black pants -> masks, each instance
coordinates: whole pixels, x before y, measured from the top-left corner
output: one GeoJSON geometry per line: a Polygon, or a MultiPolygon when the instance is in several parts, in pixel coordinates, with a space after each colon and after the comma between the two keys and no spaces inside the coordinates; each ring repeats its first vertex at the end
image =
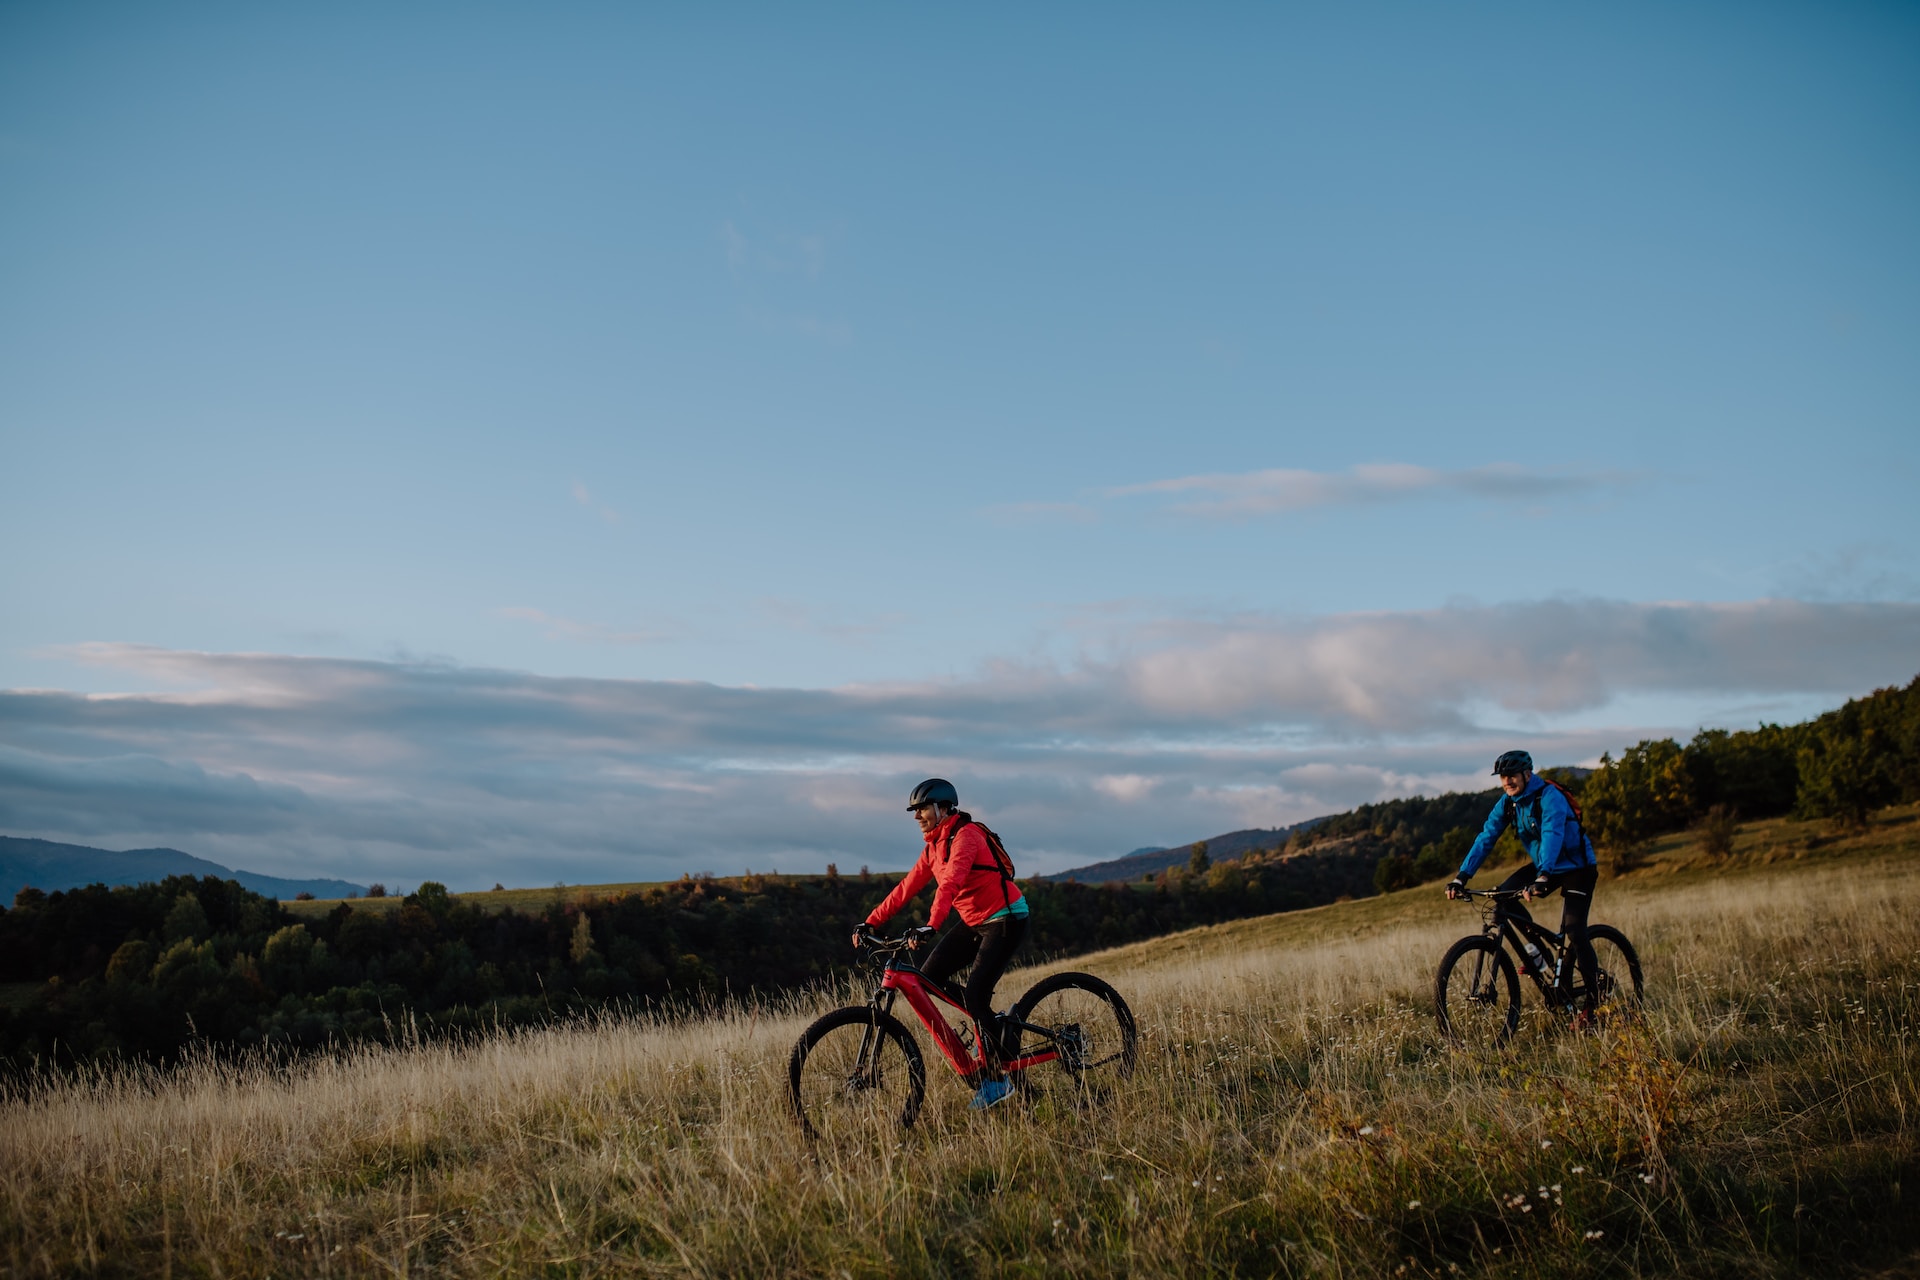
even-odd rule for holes
{"type": "Polygon", "coordinates": [[[1001,1046],[995,1043],[992,999],[995,985],[1029,932],[1027,917],[1010,916],[987,922],[976,929],[959,922],[941,938],[920,967],[924,975],[943,982],[971,962],[972,966],[965,988],[965,1005],[987,1043],[990,1059],[999,1059],[1001,1046]]]}
{"type": "MultiPolygon", "coordinates": [[[[1597,987],[1597,959],[1588,934],[1588,922],[1593,892],[1599,875],[1596,866],[1545,876],[1548,893],[1558,889],[1564,898],[1560,931],[1565,937],[1590,1002],[1597,987]]],[[[1525,864],[1504,880],[1498,887],[1501,892],[1522,889],[1541,878],[1532,864],[1525,864]]],[[[1518,899],[1505,901],[1501,909],[1505,915],[1530,922],[1532,916],[1518,899]]]]}

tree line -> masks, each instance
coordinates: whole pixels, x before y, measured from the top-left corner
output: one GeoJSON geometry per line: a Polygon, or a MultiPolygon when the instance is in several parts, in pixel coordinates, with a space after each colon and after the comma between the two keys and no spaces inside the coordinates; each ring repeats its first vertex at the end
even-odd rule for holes
{"type": "MultiPolygon", "coordinates": [[[[0,1014],[0,1058],[13,1068],[127,1058],[166,1062],[197,1041],[220,1047],[277,1046],[301,1051],[336,1043],[534,1023],[615,1004],[694,1005],[731,996],[774,993],[843,978],[850,959],[849,932],[898,879],[897,875],[696,877],[616,897],[552,901],[544,910],[488,910],[483,895],[456,896],[432,881],[386,910],[344,902],[319,918],[301,916],[228,880],[181,877],[135,887],[93,887],[50,894],[27,888],[0,917],[0,981],[34,989],[29,1000],[0,1014]]],[[[1030,955],[1070,955],[1206,924],[1367,893],[1371,864],[1350,857],[1286,861],[1245,859],[1126,886],[1021,881],[1031,912],[1030,955]]],[[[907,910],[925,915],[930,889],[907,910]]]]}
{"type": "MultiPolygon", "coordinates": [[[[1709,853],[1727,853],[1738,821],[1789,815],[1858,828],[1877,808],[1920,801],[1920,676],[1904,687],[1887,687],[1798,725],[1762,724],[1751,730],[1702,729],[1685,746],[1671,738],[1644,740],[1614,756],[1604,753],[1596,770],[1543,769],[1575,794],[1596,849],[1617,874],[1635,867],[1651,840],[1696,827],[1709,853]]],[[[1376,867],[1375,886],[1384,891],[1445,878],[1456,871],[1500,793],[1492,788],[1484,793],[1384,802],[1328,819],[1300,836],[1305,841],[1369,831],[1386,845],[1376,867]]],[[[1495,864],[1516,860],[1521,852],[1509,831],[1495,864]]]]}

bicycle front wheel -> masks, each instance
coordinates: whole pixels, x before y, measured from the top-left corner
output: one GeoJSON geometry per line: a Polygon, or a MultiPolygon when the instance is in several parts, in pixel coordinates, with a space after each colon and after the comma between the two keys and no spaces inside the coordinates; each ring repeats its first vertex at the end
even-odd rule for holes
{"type": "Polygon", "coordinates": [[[806,1029],[792,1050],[789,1066],[790,1104],[804,1132],[811,1138],[839,1138],[870,1135],[913,1125],[925,1095],[925,1069],[920,1049],[907,1029],[895,1018],[867,1006],[847,1006],[824,1015],[806,1029]]]}
{"type": "Polygon", "coordinates": [[[1057,1058],[1012,1075],[1017,1087],[1032,1096],[1069,1095],[1080,1101],[1098,1101],[1133,1073],[1138,1057],[1138,1036],[1133,1016],[1124,999],[1106,982],[1085,973],[1063,973],[1048,977],[1027,991],[1013,1007],[1013,1018],[1046,1032],[1021,1031],[1015,1058],[1052,1050],[1057,1058]]]}
{"type": "Polygon", "coordinates": [[[1520,1008],[1519,978],[1511,959],[1499,944],[1484,936],[1472,936],[1457,941],[1444,956],[1435,979],[1436,1010],[1441,1033],[1460,1047],[1499,1047],[1506,1042],[1518,1027],[1520,1008]]]}

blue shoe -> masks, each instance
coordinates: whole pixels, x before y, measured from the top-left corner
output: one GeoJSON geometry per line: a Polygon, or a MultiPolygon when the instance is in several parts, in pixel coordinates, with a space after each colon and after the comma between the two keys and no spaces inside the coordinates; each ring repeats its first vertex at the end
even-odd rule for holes
{"type": "Polygon", "coordinates": [[[1002,1102],[1012,1095],[1013,1087],[1011,1083],[1003,1079],[983,1082],[969,1104],[971,1110],[985,1110],[1002,1102]]]}

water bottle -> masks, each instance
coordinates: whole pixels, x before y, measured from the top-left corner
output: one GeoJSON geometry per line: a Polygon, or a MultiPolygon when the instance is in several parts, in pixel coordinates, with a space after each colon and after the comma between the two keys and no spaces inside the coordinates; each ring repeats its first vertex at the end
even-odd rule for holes
{"type": "Polygon", "coordinates": [[[1530,938],[1524,941],[1524,951],[1528,960],[1530,971],[1543,972],[1545,968],[1545,959],[1541,951],[1530,938]]]}

